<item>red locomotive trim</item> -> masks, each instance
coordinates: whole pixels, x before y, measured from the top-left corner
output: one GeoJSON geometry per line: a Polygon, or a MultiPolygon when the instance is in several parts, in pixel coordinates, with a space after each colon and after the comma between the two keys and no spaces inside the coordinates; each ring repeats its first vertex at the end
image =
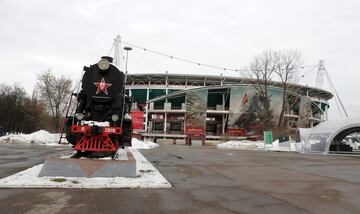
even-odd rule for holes
{"type": "Polygon", "coordinates": [[[75,150],[82,151],[86,150],[87,151],[107,152],[116,152],[119,145],[118,140],[114,143],[108,135],[106,136],[96,135],[98,136],[88,136],[84,135],[78,142],[75,146],[75,150]]]}
{"type": "MultiPolygon", "coordinates": [[[[72,125],[71,128],[71,133],[82,133],[88,135],[90,135],[92,126],[82,125],[72,125]]],[[[122,134],[122,128],[120,127],[102,127],[102,132],[100,135],[106,136],[109,135],[118,135],[122,134]]]]}
{"type": "Polygon", "coordinates": [[[90,134],[91,128],[90,126],[73,125],[72,125],[71,128],[71,133],[79,133],[90,134]]]}
{"type": "Polygon", "coordinates": [[[96,135],[91,134],[91,130],[92,126],[82,125],[72,125],[71,128],[71,133],[84,134],[81,138],[76,144],[74,148],[75,150],[82,151],[87,151],[110,152],[116,152],[118,147],[119,147],[119,143],[116,136],[116,140],[114,143],[111,139],[109,135],[118,135],[122,134],[122,128],[120,127],[100,127],[102,128],[102,132],[100,134],[96,135]]]}
{"type": "Polygon", "coordinates": [[[122,128],[120,127],[103,127],[103,133],[106,134],[113,134],[117,135],[122,134],[122,128]]]}

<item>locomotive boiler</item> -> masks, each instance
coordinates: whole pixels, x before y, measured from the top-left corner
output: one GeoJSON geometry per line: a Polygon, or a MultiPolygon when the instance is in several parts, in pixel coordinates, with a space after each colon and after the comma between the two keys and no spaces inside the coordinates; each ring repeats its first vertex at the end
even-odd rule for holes
{"type": "Polygon", "coordinates": [[[99,62],[88,67],[84,66],[84,73],[82,79],[82,84],[80,92],[74,95],[77,97],[76,111],[73,115],[66,118],[65,128],[67,140],[77,152],[76,156],[87,156],[93,154],[101,154],[101,156],[114,155],[119,147],[123,148],[127,146],[131,146],[132,128],[132,121],[130,115],[130,110],[132,101],[130,97],[125,95],[125,74],[119,70],[117,66],[112,63],[112,58],[107,56],[102,58],[99,62]]]}

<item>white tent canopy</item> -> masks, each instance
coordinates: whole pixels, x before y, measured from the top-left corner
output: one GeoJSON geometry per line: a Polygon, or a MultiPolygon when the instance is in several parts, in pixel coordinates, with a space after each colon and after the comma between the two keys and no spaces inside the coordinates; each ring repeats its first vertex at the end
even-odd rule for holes
{"type": "Polygon", "coordinates": [[[327,154],[329,153],[330,145],[334,140],[341,136],[345,134],[350,134],[351,132],[360,131],[360,118],[347,118],[345,119],[341,119],[331,120],[321,123],[313,128],[311,130],[306,139],[304,146],[304,152],[309,153],[314,153],[312,152],[327,154]]]}

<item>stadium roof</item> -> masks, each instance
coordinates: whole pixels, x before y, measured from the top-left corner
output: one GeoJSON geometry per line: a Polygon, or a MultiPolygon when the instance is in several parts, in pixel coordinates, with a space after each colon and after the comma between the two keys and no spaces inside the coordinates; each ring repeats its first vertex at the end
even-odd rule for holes
{"type": "MultiPolygon", "coordinates": [[[[148,73],[143,74],[127,74],[127,84],[132,86],[137,85],[153,85],[176,86],[184,86],[184,88],[204,87],[224,85],[241,84],[250,84],[254,83],[254,79],[247,79],[239,77],[230,76],[214,75],[206,75],[188,74],[148,73]]],[[[332,98],[333,94],[325,90],[313,87],[306,86],[298,84],[290,83],[289,86],[289,90],[305,96],[328,100],[332,98]]],[[[282,83],[275,81],[271,81],[269,85],[282,88],[282,83]]]]}

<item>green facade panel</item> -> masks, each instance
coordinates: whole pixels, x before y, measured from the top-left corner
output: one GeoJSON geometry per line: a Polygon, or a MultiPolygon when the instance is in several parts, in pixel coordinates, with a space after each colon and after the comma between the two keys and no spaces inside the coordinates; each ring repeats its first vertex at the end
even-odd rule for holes
{"type": "Polygon", "coordinates": [[[132,89],[131,92],[131,96],[132,96],[134,100],[133,102],[136,102],[138,104],[145,104],[146,102],[146,100],[147,96],[146,98],[147,90],[145,89],[132,89]]]}

